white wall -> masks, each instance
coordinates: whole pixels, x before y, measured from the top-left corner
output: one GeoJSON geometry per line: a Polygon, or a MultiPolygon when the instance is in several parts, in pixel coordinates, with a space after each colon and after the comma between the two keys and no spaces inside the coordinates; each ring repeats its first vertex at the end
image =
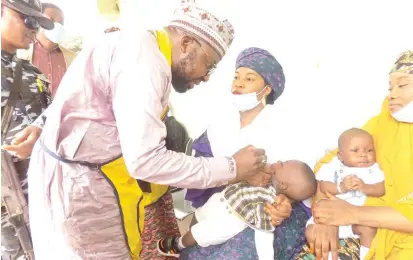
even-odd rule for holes
{"type": "MultiPolygon", "coordinates": [[[[307,146],[303,144],[303,152],[315,158],[321,156],[324,149],[335,146],[337,137],[344,129],[361,125],[378,112],[388,87],[388,73],[398,53],[408,48],[413,49],[412,16],[413,0],[393,0],[389,1],[357,0],[336,1],[326,0],[256,0],[252,1],[240,0],[197,0],[231,21],[237,34],[232,47],[209,82],[183,95],[173,94],[171,98],[172,105],[177,118],[185,124],[192,136],[197,136],[203,132],[211,117],[224,116],[229,104],[229,91],[237,54],[245,48],[253,46],[265,48],[275,55],[284,68],[287,82],[284,94],[277,102],[277,108],[288,119],[288,123],[280,122],[280,125],[296,128],[302,128],[302,134],[307,135],[309,140],[318,140],[315,145],[307,146]]],[[[125,0],[125,20],[130,28],[138,28],[141,23],[147,26],[160,26],[168,20],[179,0],[155,0],[147,1],[125,0]]],[[[71,0],[64,3],[67,23],[90,36],[96,26],[92,19],[84,20],[84,17],[95,17],[92,1],[71,0]]]]}

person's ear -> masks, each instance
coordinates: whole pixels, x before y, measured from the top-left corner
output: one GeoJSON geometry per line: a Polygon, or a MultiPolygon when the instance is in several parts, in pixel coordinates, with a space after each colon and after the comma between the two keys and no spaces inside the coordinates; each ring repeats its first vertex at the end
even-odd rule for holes
{"type": "Polygon", "coordinates": [[[337,154],[337,157],[340,162],[343,162],[342,153],[340,150],[337,154]]]}
{"type": "Polygon", "coordinates": [[[272,89],[270,85],[267,85],[264,91],[264,96],[267,97],[272,91],[272,89]]]}
{"type": "Polygon", "coordinates": [[[192,43],[193,45],[194,39],[192,37],[188,36],[187,37],[186,35],[182,37],[180,43],[180,49],[182,53],[185,53],[189,51],[189,48],[192,43]]]}
{"type": "Polygon", "coordinates": [[[288,186],[288,184],[283,182],[278,182],[278,188],[283,191],[287,190],[288,186]]]}
{"type": "Polygon", "coordinates": [[[263,93],[262,103],[265,107],[267,104],[267,99],[268,95],[272,92],[271,86],[267,85],[265,89],[264,88],[263,93]]]}

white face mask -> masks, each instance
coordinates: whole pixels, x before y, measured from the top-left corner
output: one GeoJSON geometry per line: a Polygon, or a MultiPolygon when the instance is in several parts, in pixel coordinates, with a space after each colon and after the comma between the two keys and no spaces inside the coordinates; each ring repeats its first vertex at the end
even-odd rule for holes
{"type": "Polygon", "coordinates": [[[58,44],[59,43],[63,40],[65,33],[64,27],[62,24],[55,22],[54,24],[54,28],[51,30],[42,29],[42,30],[44,34],[48,39],[54,43],[58,44]]]}
{"type": "Polygon", "coordinates": [[[263,98],[260,100],[258,100],[258,95],[259,95],[267,88],[265,87],[264,89],[257,93],[239,94],[240,95],[232,94],[232,101],[234,105],[240,112],[244,112],[252,109],[256,107],[261,103],[263,98]]]}
{"type": "Polygon", "coordinates": [[[392,114],[392,117],[396,120],[400,122],[411,123],[413,123],[413,101],[412,101],[405,106],[398,111],[392,114]]]}

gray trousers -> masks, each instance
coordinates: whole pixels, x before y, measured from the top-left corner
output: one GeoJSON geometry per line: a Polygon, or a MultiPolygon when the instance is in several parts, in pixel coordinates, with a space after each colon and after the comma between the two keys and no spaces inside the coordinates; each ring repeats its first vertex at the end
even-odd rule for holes
{"type": "Polygon", "coordinates": [[[8,221],[8,216],[3,207],[2,206],[1,221],[1,248],[2,260],[10,260],[25,259],[19,240],[17,236],[14,228],[8,221]]]}
{"type": "MultiPolygon", "coordinates": [[[[21,247],[20,242],[16,234],[14,227],[9,223],[8,219],[8,215],[5,208],[1,206],[1,260],[23,260],[28,259],[24,255],[24,253],[21,247]]],[[[24,190],[27,191],[27,173],[29,162],[29,160],[20,161],[15,163],[16,170],[19,174],[19,178],[24,190]]]]}

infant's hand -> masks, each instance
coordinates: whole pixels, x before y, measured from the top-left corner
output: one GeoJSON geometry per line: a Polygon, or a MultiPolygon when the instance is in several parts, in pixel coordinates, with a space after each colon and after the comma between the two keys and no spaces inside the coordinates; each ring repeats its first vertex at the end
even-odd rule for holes
{"type": "Polygon", "coordinates": [[[355,176],[353,175],[349,176],[346,176],[340,184],[340,186],[342,193],[345,193],[352,190],[354,185],[354,184],[353,180],[355,176]]]}
{"type": "Polygon", "coordinates": [[[363,191],[365,184],[360,178],[354,176],[353,179],[353,185],[352,190],[358,190],[362,192],[363,192],[363,191]]]}

